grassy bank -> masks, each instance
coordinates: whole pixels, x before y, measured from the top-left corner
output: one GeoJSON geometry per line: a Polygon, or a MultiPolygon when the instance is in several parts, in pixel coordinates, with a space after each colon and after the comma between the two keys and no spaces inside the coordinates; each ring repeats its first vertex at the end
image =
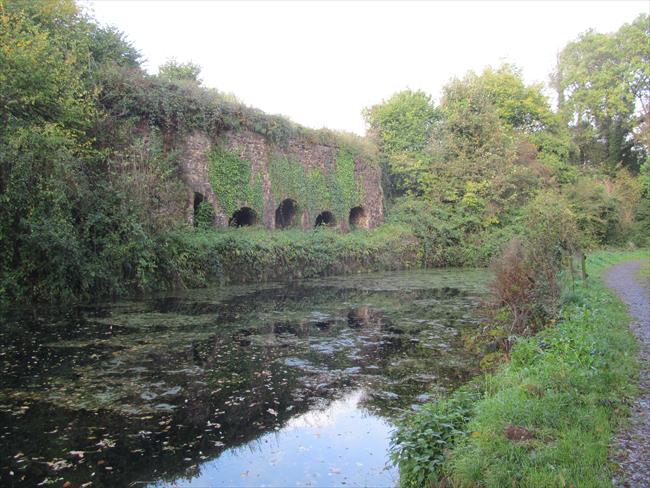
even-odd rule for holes
{"type": "Polygon", "coordinates": [[[178,280],[186,286],[194,287],[216,282],[221,284],[246,283],[284,279],[289,279],[369,271],[406,269],[418,266],[421,260],[421,243],[407,227],[398,225],[385,225],[376,229],[365,231],[361,230],[345,234],[329,229],[320,229],[309,232],[298,230],[274,231],[257,228],[245,228],[214,231],[195,231],[183,233],[169,239],[170,259],[162,263],[158,273],[166,276],[162,286],[168,286],[170,281],[178,280]]]}
{"type": "Polygon", "coordinates": [[[73,273],[53,272],[64,266],[55,259],[47,270],[41,270],[42,275],[18,277],[16,273],[0,273],[0,305],[24,301],[67,302],[90,300],[99,297],[117,297],[146,292],[217,285],[251,283],[363,272],[396,270],[427,267],[442,267],[485,266],[511,234],[508,230],[493,233],[485,232],[475,235],[473,240],[465,243],[451,242],[407,222],[392,221],[371,230],[360,229],[347,233],[325,227],[306,231],[298,229],[270,230],[260,227],[250,227],[203,230],[184,226],[152,237],[140,232],[127,241],[100,249],[97,254],[80,256],[73,273]]]}
{"type": "Polygon", "coordinates": [[[590,487],[611,486],[612,467],[608,463],[608,452],[613,433],[624,417],[634,390],[631,381],[637,369],[636,357],[637,345],[627,326],[629,318],[624,305],[602,284],[603,271],[613,264],[627,259],[647,257],[644,253],[599,252],[588,257],[589,286],[565,286],[561,318],[534,337],[518,340],[511,352],[510,361],[497,370],[436,403],[429,405],[406,421],[396,435],[394,455],[399,464],[402,486],[430,486],[442,482],[444,486],[527,487],[590,487]]]}
{"type": "MultiPolygon", "coordinates": [[[[485,266],[512,234],[511,228],[500,232],[477,232],[476,240],[462,245],[441,239],[408,222],[393,221],[371,230],[356,230],[347,234],[335,229],[320,228],[309,231],[294,229],[277,231],[256,227],[248,227],[201,231],[195,229],[182,231],[170,238],[167,259],[164,251],[155,251],[162,259],[158,271],[164,278],[167,269],[180,273],[177,277],[187,286],[201,286],[209,282],[238,283],[289,279],[373,271],[385,271],[423,267],[468,267],[485,266]]],[[[163,287],[169,287],[170,283],[164,279],[159,281],[163,287]]]]}

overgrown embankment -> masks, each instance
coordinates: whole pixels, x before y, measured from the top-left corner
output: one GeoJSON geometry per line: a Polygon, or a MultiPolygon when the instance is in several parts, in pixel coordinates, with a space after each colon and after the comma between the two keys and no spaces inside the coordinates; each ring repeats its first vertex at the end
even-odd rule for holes
{"type": "Polygon", "coordinates": [[[504,232],[483,232],[461,245],[441,239],[439,235],[411,222],[394,219],[390,222],[370,230],[360,229],[346,233],[334,228],[322,227],[307,231],[294,228],[280,231],[254,227],[222,229],[182,229],[150,242],[150,263],[138,273],[131,271],[132,281],[126,283],[126,292],[136,290],[147,291],[189,287],[202,287],[214,284],[236,284],[352,273],[434,267],[485,267],[515,231],[514,227],[504,232]]]}
{"type": "Polygon", "coordinates": [[[624,418],[635,389],[630,382],[637,370],[636,354],[638,347],[627,327],[629,317],[624,306],[602,282],[603,271],[615,262],[648,256],[642,253],[598,252],[588,257],[588,269],[591,276],[587,283],[565,284],[559,320],[532,337],[517,339],[510,351],[510,360],[495,372],[477,380],[440,401],[429,405],[407,420],[397,433],[394,455],[400,467],[402,486],[431,486],[440,482],[445,486],[545,486],[612,486],[612,467],[608,462],[608,452],[614,431],[624,418]]]}
{"type": "Polygon", "coordinates": [[[247,283],[284,279],[289,279],[367,271],[407,269],[418,266],[421,261],[421,244],[408,227],[397,225],[384,225],[374,230],[361,230],[344,234],[336,230],[324,228],[308,232],[299,230],[271,231],[255,228],[220,230],[193,231],[172,235],[163,247],[167,253],[157,252],[163,258],[152,277],[151,286],[165,288],[178,284],[191,287],[205,286],[211,283],[247,283]]]}

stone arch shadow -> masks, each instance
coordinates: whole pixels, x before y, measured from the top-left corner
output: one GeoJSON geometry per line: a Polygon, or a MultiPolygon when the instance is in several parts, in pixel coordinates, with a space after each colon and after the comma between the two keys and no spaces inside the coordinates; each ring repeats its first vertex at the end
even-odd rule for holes
{"type": "Polygon", "coordinates": [[[251,208],[246,206],[241,208],[234,212],[228,223],[230,227],[242,227],[253,226],[257,224],[258,220],[257,213],[251,208]]]}
{"type": "Polygon", "coordinates": [[[369,218],[367,212],[363,206],[356,206],[350,210],[348,222],[351,229],[365,229],[369,228],[369,218]]]}
{"type": "Polygon", "coordinates": [[[275,212],[275,229],[285,229],[291,227],[296,223],[299,211],[297,201],[291,198],[286,198],[280,203],[275,212]]]}
{"type": "Polygon", "coordinates": [[[316,218],[314,226],[317,228],[322,226],[325,227],[335,227],[337,224],[336,218],[332,212],[327,209],[319,214],[316,218]]]}

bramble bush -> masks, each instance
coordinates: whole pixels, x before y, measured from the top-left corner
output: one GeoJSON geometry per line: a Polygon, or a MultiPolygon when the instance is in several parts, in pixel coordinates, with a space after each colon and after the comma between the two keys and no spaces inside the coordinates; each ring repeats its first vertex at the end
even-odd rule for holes
{"type": "MultiPolygon", "coordinates": [[[[491,266],[494,276],[491,288],[494,295],[494,305],[497,309],[504,308],[509,312],[509,323],[506,327],[508,337],[532,334],[544,326],[545,322],[556,314],[560,290],[558,279],[561,269],[580,247],[580,236],[575,216],[564,199],[555,192],[545,192],[540,194],[525,207],[523,218],[524,233],[511,241],[500,256],[495,259],[491,266]]],[[[508,350],[511,338],[505,344],[508,350]]]]}

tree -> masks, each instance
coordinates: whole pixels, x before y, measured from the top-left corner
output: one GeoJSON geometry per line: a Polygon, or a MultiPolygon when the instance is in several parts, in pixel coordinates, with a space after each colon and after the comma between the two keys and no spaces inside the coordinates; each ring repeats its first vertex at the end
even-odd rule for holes
{"type": "Polygon", "coordinates": [[[92,293],[123,290],[126,285],[143,283],[155,267],[152,248],[155,234],[145,223],[170,220],[154,205],[174,171],[162,149],[162,138],[151,130],[145,136],[133,130],[132,115],[123,101],[125,88],[116,97],[115,105],[120,107],[119,116],[110,121],[115,127],[108,132],[106,98],[103,88],[110,74],[125,71],[144,79],[144,75],[137,63],[137,52],[114,29],[98,27],[83,15],[71,0],[45,0],[37,2],[15,0],[4,3],[0,2],[0,301],[17,297],[47,299],[88,297],[92,293]],[[98,144],[98,133],[115,135],[106,145],[98,144]],[[137,146],[138,133],[143,143],[137,146]]]}
{"type": "Polygon", "coordinates": [[[4,286],[1,279],[11,275],[13,288],[29,287],[40,281],[42,287],[47,280],[38,280],[51,271],[50,278],[62,280],[66,273],[77,276],[79,257],[75,226],[76,209],[70,196],[83,184],[83,159],[88,153],[88,139],[84,136],[95,115],[92,97],[85,89],[82,76],[85,72],[81,59],[88,59],[78,25],[82,20],[73,3],[65,1],[51,1],[34,4],[27,2],[9,2],[5,10],[0,10],[0,139],[0,289],[4,286]]]}
{"type": "Polygon", "coordinates": [[[512,128],[500,118],[499,111],[490,93],[476,74],[471,72],[461,79],[454,79],[444,87],[440,107],[442,116],[436,126],[429,150],[432,156],[432,164],[425,185],[426,189],[425,193],[428,197],[449,202],[461,201],[466,191],[467,182],[485,189],[486,183],[515,160],[515,141],[512,128]]]}
{"type": "MultiPolygon", "coordinates": [[[[88,119],[84,115],[89,106],[78,68],[72,61],[68,48],[68,44],[76,44],[74,36],[63,37],[56,31],[50,31],[32,20],[25,12],[8,8],[5,12],[0,9],[0,43],[3,47],[0,51],[0,135],[10,124],[23,123],[40,123],[56,121],[61,124],[79,127],[88,119]]],[[[63,24],[67,24],[70,18],[76,18],[77,11],[60,8],[63,24]]],[[[60,2],[67,6],[69,2],[60,2]]],[[[43,7],[50,4],[43,3],[43,7]]]]}
{"type": "Polygon", "coordinates": [[[554,127],[556,123],[555,117],[550,108],[547,98],[543,93],[541,84],[526,85],[523,80],[521,71],[515,66],[508,64],[504,64],[496,69],[489,67],[483,71],[480,77],[471,72],[463,79],[467,83],[476,83],[484,91],[491,102],[495,106],[500,119],[507,125],[516,130],[531,134],[554,127]]]}
{"type": "Polygon", "coordinates": [[[643,140],[642,121],[647,120],[650,113],[650,27],[648,15],[642,14],[630,24],[626,24],[613,34],[602,34],[590,30],[583,34],[575,41],[568,44],[559,55],[556,69],[552,76],[553,84],[558,92],[559,108],[572,129],[576,143],[580,150],[580,162],[584,164],[604,164],[611,172],[620,163],[636,171],[648,142],[643,140]]]}
{"type": "Polygon", "coordinates": [[[434,125],[440,115],[433,105],[430,96],[421,91],[413,91],[408,89],[397,93],[381,103],[365,109],[363,114],[369,129],[369,136],[375,140],[380,148],[383,168],[387,179],[385,183],[385,193],[390,197],[410,192],[418,192],[418,175],[425,170],[430,159],[427,153],[434,125]]]}
{"type": "Polygon", "coordinates": [[[124,34],[114,27],[101,27],[94,24],[90,24],[90,49],[93,60],[96,65],[107,64],[113,63],[118,66],[132,68],[139,68],[140,64],[141,55],[125,37],[124,34]]]}

